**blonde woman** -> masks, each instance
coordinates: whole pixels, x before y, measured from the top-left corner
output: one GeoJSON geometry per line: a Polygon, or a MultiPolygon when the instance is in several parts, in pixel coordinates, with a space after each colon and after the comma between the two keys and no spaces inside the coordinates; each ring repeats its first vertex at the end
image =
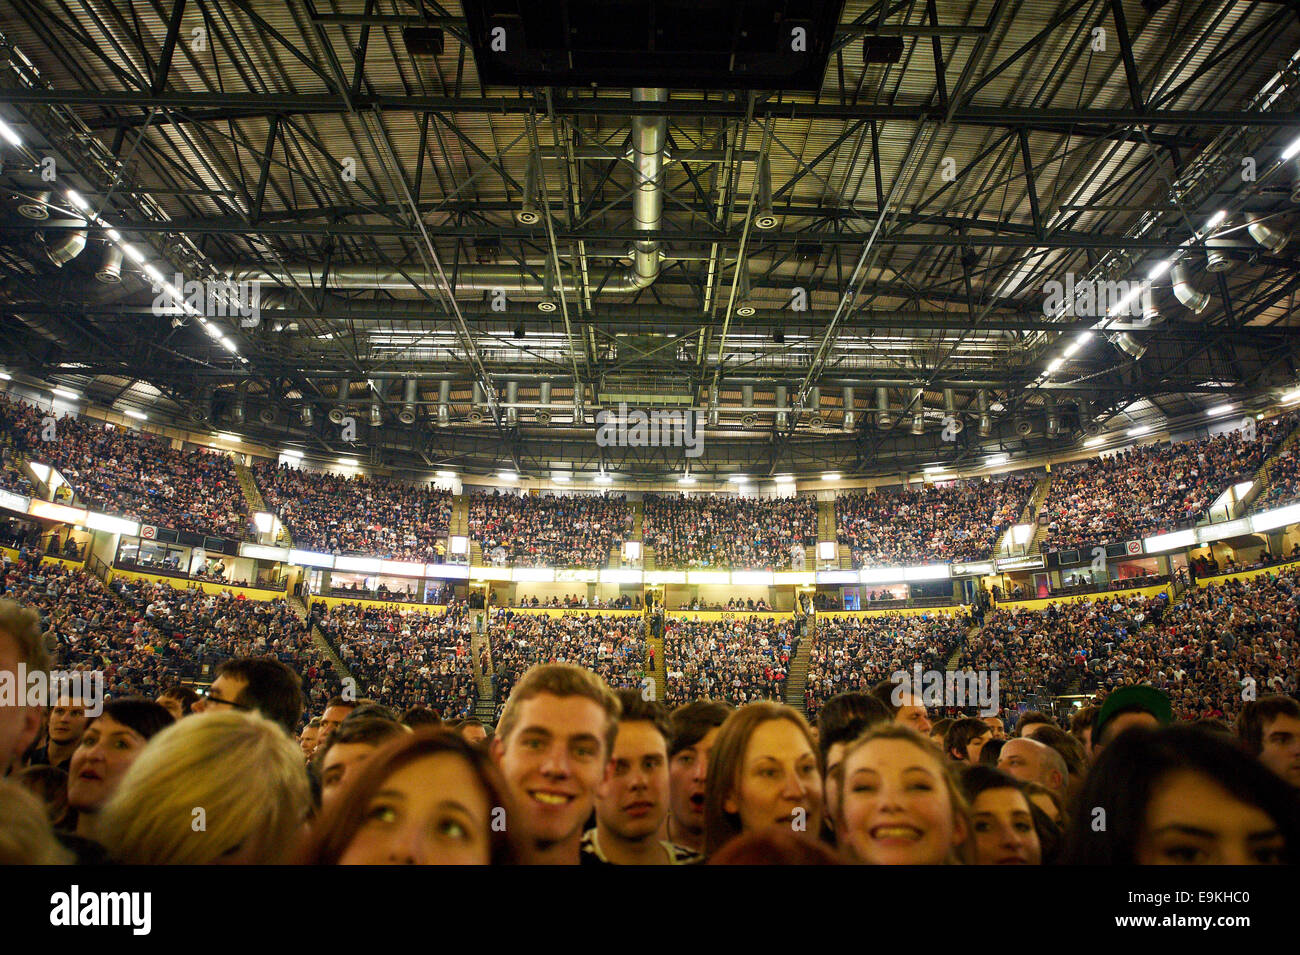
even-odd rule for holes
{"type": "Polygon", "coordinates": [[[254,712],[216,711],[188,717],[159,734],[134,763],[102,811],[97,836],[113,860],[126,864],[277,864],[287,861],[297,850],[311,806],[310,785],[299,748],[278,725],[254,712]]]}

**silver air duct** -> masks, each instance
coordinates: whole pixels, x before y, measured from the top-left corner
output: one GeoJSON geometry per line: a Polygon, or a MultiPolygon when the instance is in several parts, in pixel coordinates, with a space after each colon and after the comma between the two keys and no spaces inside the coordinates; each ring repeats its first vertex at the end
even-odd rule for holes
{"type": "Polygon", "coordinates": [[[522,225],[535,225],[541,220],[541,214],[539,206],[539,172],[540,160],[536,153],[530,153],[527,162],[524,187],[524,194],[520,209],[516,215],[516,220],[522,225]]]}
{"type": "Polygon", "coordinates": [[[820,387],[814,387],[811,389],[808,409],[809,415],[808,423],[810,427],[816,428],[823,427],[825,420],[821,411],[821,391],[820,387]]]}
{"type": "Polygon", "coordinates": [[[1248,214],[1246,218],[1248,222],[1247,232],[1259,245],[1271,252],[1278,253],[1289,242],[1289,235],[1268,226],[1257,216],[1248,214]]]}
{"type": "Polygon", "coordinates": [[[977,431],[980,438],[987,438],[991,435],[992,427],[992,420],[989,411],[989,403],[987,391],[979,390],[976,394],[976,399],[978,415],[978,424],[977,431]]]}
{"type": "Polygon", "coordinates": [[[351,387],[351,381],[347,378],[342,378],[339,383],[335,405],[328,412],[328,420],[335,424],[341,424],[347,415],[348,409],[348,403],[351,387]]]}
{"type": "Polygon", "coordinates": [[[1232,261],[1224,249],[1217,247],[1210,247],[1207,253],[1207,263],[1206,270],[1211,273],[1216,273],[1225,272],[1231,269],[1232,265],[1232,261]]]}
{"type": "Polygon", "coordinates": [[[925,411],[923,401],[923,389],[919,388],[913,390],[913,398],[914,408],[911,425],[911,433],[918,436],[924,433],[925,423],[924,415],[925,411]]]}
{"type": "Polygon", "coordinates": [[[120,284],[123,255],[121,248],[115,245],[107,245],[101,266],[95,273],[96,280],[107,285],[113,285],[120,284]]]}
{"type": "Polygon", "coordinates": [[[418,396],[418,381],[413,378],[406,381],[403,406],[397,417],[404,424],[409,425],[414,424],[418,416],[417,400],[418,396]]]}
{"type": "Polygon", "coordinates": [[[945,416],[944,429],[951,434],[961,432],[964,428],[965,423],[961,416],[957,414],[955,407],[955,394],[952,388],[943,389],[944,410],[945,416]]]}
{"type": "Polygon", "coordinates": [[[889,430],[894,426],[895,419],[889,407],[888,389],[884,387],[876,387],[876,419],[877,427],[882,430],[889,430]]]}
{"type": "Polygon", "coordinates": [[[776,228],[778,221],[773,209],[771,195],[771,180],[769,159],[767,155],[762,155],[756,165],[755,174],[757,178],[757,194],[753,224],[756,229],[766,231],[776,228]]]}
{"type": "Polygon", "coordinates": [[[231,407],[231,420],[237,424],[244,424],[247,393],[249,389],[249,382],[246,380],[236,386],[233,403],[231,407]]]}
{"type": "Polygon", "coordinates": [[[480,424],[486,419],[481,407],[484,403],[484,391],[480,383],[475,381],[472,388],[471,407],[468,415],[468,419],[471,424],[480,424]]]}
{"type": "Polygon", "coordinates": [[[754,389],[753,385],[742,385],[742,405],[743,413],[741,419],[742,426],[746,428],[751,428],[757,426],[758,422],[758,415],[753,411],[754,405],[753,394],[754,396],[754,389]]]}
{"type": "Polygon", "coordinates": [[[449,427],[450,419],[450,398],[451,380],[444,380],[440,382],[439,390],[438,413],[438,427],[449,427]]]}
{"type": "Polygon", "coordinates": [[[314,422],[314,413],[311,405],[303,405],[300,409],[300,419],[303,426],[307,428],[311,428],[314,422]]]}
{"type": "Polygon", "coordinates": [[[775,391],[775,402],[777,410],[775,420],[777,428],[785,428],[788,423],[788,414],[786,410],[788,401],[788,388],[784,385],[777,385],[775,391]]]}
{"type": "Polygon", "coordinates": [[[61,267],[78,256],[85,248],[87,241],[87,231],[82,228],[67,233],[57,240],[45,246],[45,251],[48,258],[54,265],[61,267]]]}
{"type": "Polygon", "coordinates": [[[1044,396],[1044,404],[1046,415],[1046,432],[1049,437],[1056,437],[1060,431],[1060,415],[1054,399],[1050,396],[1044,396]]]}
{"type": "Polygon", "coordinates": [[[535,420],[540,425],[549,425],[552,420],[552,415],[549,407],[551,400],[552,385],[550,381],[542,381],[539,386],[539,403],[542,407],[537,410],[535,414],[535,420]]]}
{"type": "Polygon", "coordinates": [[[1210,298],[1208,294],[1198,291],[1192,286],[1188,277],[1185,263],[1181,261],[1173,266],[1172,273],[1173,292],[1178,301],[1197,314],[1203,313],[1209,304],[1210,298]]]}
{"type": "Polygon", "coordinates": [[[371,403],[369,420],[371,428],[378,428],[382,426],[383,422],[382,411],[380,402],[376,401],[371,403]]]}
{"type": "Polygon", "coordinates": [[[518,397],[518,382],[514,380],[509,380],[506,384],[506,422],[507,426],[513,427],[518,424],[518,411],[517,407],[518,397]]]}
{"type": "Polygon", "coordinates": [[[1120,350],[1135,360],[1141,359],[1148,346],[1127,332],[1122,332],[1111,337],[1110,341],[1120,350]]]}
{"type": "Polygon", "coordinates": [[[16,208],[20,215],[33,221],[44,221],[48,219],[49,215],[48,203],[52,194],[48,191],[42,191],[29,198],[24,198],[16,208]]]}
{"type": "Polygon", "coordinates": [[[737,316],[747,318],[751,317],[757,312],[757,305],[753,298],[750,280],[750,273],[747,259],[740,259],[737,264],[738,269],[735,312],[737,316]]]}

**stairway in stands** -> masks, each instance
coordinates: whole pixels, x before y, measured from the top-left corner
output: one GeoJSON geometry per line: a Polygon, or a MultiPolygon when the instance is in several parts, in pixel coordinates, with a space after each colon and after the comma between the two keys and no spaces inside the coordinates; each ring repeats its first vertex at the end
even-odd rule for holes
{"type": "MultiPolygon", "coordinates": [[[[948,660],[945,667],[948,672],[957,669],[963,655],[964,646],[958,646],[954,651],[948,660]]],[[[966,641],[974,638],[980,631],[979,625],[972,625],[968,630],[966,634],[966,641]]]]}
{"type": "Polygon", "coordinates": [[[1300,440],[1300,427],[1297,427],[1283,440],[1269,457],[1263,463],[1255,476],[1254,486],[1243,500],[1241,513],[1245,513],[1253,506],[1256,501],[1265,496],[1272,486],[1272,471],[1280,457],[1295,446],[1300,440]]]}
{"type": "MultiPolygon", "coordinates": [[[[328,641],[319,627],[314,624],[310,625],[310,635],[319,648],[325,653],[336,673],[342,679],[351,679],[356,684],[355,679],[328,641]]],[[[309,615],[306,605],[301,597],[294,595],[289,595],[286,600],[292,612],[301,620],[305,622],[309,622],[309,615]]]]}
{"type": "MultiPolygon", "coordinates": [[[[1050,489],[1052,477],[1048,472],[1037,482],[1034,491],[1022,512],[1018,523],[1034,525],[1035,530],[1026,550],[1027,554],[1039,553],[1042,541],[1046,534],[1046,526],[1038,526],[1038,517],[1050,489]]],[[[1011,528],[1008,528],[1001,537],[994,553],[1009,553],[1011,528]]]]}
{"type": "Polygon", "coordinates": [[[786,704],[795,708],[802,714],[806,714],[806,692],[807,676],[810,665],[811,652],[816,632],[815,616],[811,621],[789,666],[784,695],[786,704]]]}
{"type": "Polygon", "coordinates": [[[662,701],[666,695],[666,666],[664,640],[661,636],[657,638],[652,635],[649,614],[642,614],[645,639],[648,647],[653,649],[655,665],[648,675],[654,679],[655,694],[654,698],[662,701]]]}
{"type": "Polygon", "coordinates": [[[259,512],[265,512],[267,509],[250,469],[241,460],[233,459],[234,469],[242,492],[250,513],[259,512]]]}
{"type": "Polygon", "coordinates": [[[489,724],[495,722],[495,701],[491,679],[493,671],[490,640],[486,628],[483,633],[472,632],[471,643],[471,657],[478,693],[475,715],[482,722],[489,724]],[[480,669],[479,660],[484,647],[489,651],[489,666],[487,670],[480,669]]]}
{"type": "Polygon", "coordinates": [[[449,527],[449,536],[468,536],[469,518],[469,507],[468,498],[464,495],[457,495],[453,497],[453,504],[449,527]]]}

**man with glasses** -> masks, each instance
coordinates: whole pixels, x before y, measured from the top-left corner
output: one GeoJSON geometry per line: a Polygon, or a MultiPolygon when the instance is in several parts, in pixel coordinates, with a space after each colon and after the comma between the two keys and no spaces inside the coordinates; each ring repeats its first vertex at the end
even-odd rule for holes
{"type": "Polygon", "coordinates": [[[301,679],[283,663],[272,658],[245,657],[228,660],[218,668],[216,677],[204,696],[194,705],[193,710],[198,713],[223,708],[231,708],[243,711],[256,711],[266,718],[278,723],[291,735],[295,732],[302,712],[301,679]]]}

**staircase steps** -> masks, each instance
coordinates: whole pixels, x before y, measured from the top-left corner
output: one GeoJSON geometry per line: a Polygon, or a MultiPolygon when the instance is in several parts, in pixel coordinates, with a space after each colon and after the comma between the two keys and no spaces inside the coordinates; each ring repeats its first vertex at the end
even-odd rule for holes
{"type": "Polygon", "coordinates": [[[834,502],[830,500],[818,501],[818,541],[828,541],[837,539],[837,527],[834,502]]]}
{"type": "Polygon", "coordinates": [[[1257,473],[1252,490],[1247,494],[1242,503],[1242,513],[1248,512],[1256,501],[1266,496],[1272,487],[1272,472],[1280,459],[1300,443],[1300,427],[1296,427],[1281,443],[1261,466],[1257,473]]]}
{"type": "Polygon", "coordinates": [[[489,724],[495,721],[496,702],[492,685],[493,663],[491,659],[491,646],[487,626],[482,633],[472,632],[470,649],[474,674],[478,691],[478,696],[475,716],[480,720],[489,724]],[[480,667],[479,659],[484,649],[488,651],[487,669],[480,667]]]}
{"type": "Polygon", "coordinates": [[[813,643],[816,637],[815,617],[809,624],[797,650],[789,665],[785,688],[785,703],[796,709],[802,714],[806,714],[806,687],[813,643]]]}
{"type": "MultiPolygon", "coordinates": [[[[356,687],[355,678],[330,644],[319,627],[313,624],[310,629],[310,633],[314,642],[325,653],[336,673],[342,679],[350,679],[356,687]]],[[[295,595],[289,595],[286,600],[292,612],[301,620],[305,622],[309,621],[309,613],[303,599],[295,595]]]]}

